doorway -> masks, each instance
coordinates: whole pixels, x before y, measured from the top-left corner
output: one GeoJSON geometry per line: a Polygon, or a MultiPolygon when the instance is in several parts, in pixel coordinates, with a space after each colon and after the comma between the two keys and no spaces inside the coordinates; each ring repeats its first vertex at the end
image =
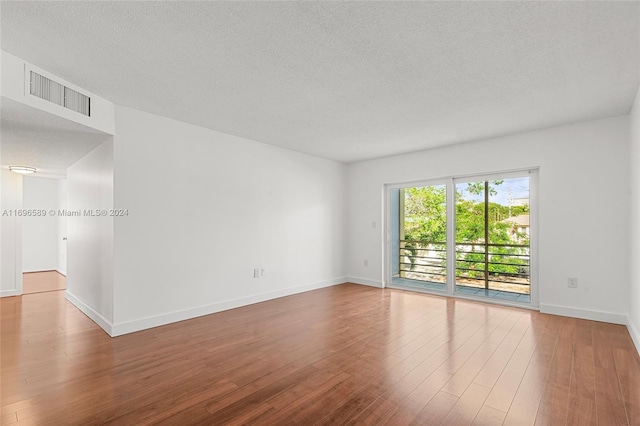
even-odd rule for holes
{"type": "Polygon", "coordinates": [[[443,183],[425,183],[412,186],[392,188],[389,194],[392,206],[391,211],[392,222],[391,227],[392,244],[391,265],[392,272],[390,281],[392,285],[417,289],[444,292],[447,288],[447,185],[443,183]]]}
{"type": "Polygon", "coordinates": [[[22,188],[23,201],[22,234],[22,294],[29,294],[66,289],[66,226],[67,218],[62,213],[66,208],[66,179],[34,176],[24,176],[22,188]]]}
{"type": "Polygon", "coordinates": [[[387,282],[390,287],[492,301],[497,303],[537,306],[536,267],[536,206],[537,170],[526,170],[499,174],[459,177],[387,186],[387,227],[389,238],[387,246],[387,282]]]}

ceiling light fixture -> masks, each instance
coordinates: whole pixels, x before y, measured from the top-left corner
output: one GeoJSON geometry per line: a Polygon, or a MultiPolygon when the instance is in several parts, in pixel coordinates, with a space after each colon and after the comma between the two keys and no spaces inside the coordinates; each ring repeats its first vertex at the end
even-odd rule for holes
{"type": "Polygon", "coordinates": [[[32,167],[24,166],[9,166],[9,170],[15,173],[22,174],[31,174],[36,172],[36,168],[32,167]]]}

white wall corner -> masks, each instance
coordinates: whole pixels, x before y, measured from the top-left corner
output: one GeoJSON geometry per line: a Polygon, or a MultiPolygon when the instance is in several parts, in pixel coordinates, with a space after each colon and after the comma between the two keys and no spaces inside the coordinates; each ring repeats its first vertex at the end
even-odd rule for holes
{"type": "Polygon", "coordinates": [[[339,277],[334,279],[310,283],[288,288],[272,291],[250,296],[215,303],[198,307],[175,311],[159,315],[113,324],[110,335],[114,337],[135,332],[160,326],[216,313],[262,302],[296,294],[328,287],[345,283],[348,279],[345,277],[339,277]]]}
{"type": "Polygon", "coordinates": [[[10,289],[12,290],[8,290],[0,291],[0,298],[3,297],[17,296],[21,294],[18,290],[14,289],[10,289]]]}
{"type": "Polygon", "coordinates": [[[384,284],[383,281],[376,280],[372,280],[365,278],[359,277],[355,277],[349,276],[351,277],[347,277],[347,281],[351,283],[379,288],[384,288],[384,284]]]}
{"type": "Polygon", "coordinates": [[[548,304],[541,304],[539,306],[539,310],[541,313],[557,315],[583,319],[625,325],[628,323],[626,315],[610,312],[594,310],[590,310],[558,305],[548,304]]]}
{"type": "Polygon", "coordinates": [[[630,319],[628,316],[626,325],[629,333],[633,341],[637,351],[640,356],[640,330],[637,329],[633,323],[632,324],[631,317],[630,319]]]}
{"type": "Polygon", "coordinates": [[[67,290],[65,293],[65,298],[71,303],[75,306],[108,334],[112,337],[114,337],[113,330],[113,326],[112,322],[107,319],[99,313],[93,308],[82,301],[67,290]]]}

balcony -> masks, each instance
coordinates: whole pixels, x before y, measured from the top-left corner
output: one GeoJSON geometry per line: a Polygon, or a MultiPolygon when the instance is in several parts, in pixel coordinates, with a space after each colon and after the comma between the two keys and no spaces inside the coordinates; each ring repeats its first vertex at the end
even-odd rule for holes
{"type": "MultiPolygon", "coordinates": [[[[455,250],[456,259],[455,270],[455,293],[500,299],[505,301],[530,302],[530,246],[526,244],[486,244],[478,241],[477,243],[457,243],[455,250]]],[[[447,253],[446,244],[442,242],[400,240],[397,272],[392,279],[392,283],[419,289],[442,291],[446,291],[447,275],[447,253]]]]}

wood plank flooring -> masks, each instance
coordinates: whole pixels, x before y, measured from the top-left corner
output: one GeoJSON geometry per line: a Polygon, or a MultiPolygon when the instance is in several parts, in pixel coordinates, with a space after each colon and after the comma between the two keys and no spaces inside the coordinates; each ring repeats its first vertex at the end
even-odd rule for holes
{"type": "Polygon", "coordinates": [[[546,315],[535,312],[401,291],[344,284],[173,324],[112,339],[65,299],[62,290],[1,299],[1,424],[52,425],[130,425],[153,424],[180,425],[295,425],[331,424],[348,425],[390,424],[453,425],[640,425],[640,359],[624,326],[546,315]]]}
{"type": "Polygon", "coordinates": [[[35,272],[23,273],[23,294],[29,294],[66,289],[66,277],[58,272],[56,271],[43,271],[41,272],[35,272]]]}

